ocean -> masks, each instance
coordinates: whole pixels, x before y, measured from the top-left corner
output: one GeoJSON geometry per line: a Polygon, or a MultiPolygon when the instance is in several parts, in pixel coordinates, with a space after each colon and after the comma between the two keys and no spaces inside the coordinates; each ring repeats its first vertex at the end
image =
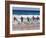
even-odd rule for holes
{"type": "Polygon", "coordinates": [[[40,10],[12,10],[14,16],[15,15],[40,15],[40,10]]]}

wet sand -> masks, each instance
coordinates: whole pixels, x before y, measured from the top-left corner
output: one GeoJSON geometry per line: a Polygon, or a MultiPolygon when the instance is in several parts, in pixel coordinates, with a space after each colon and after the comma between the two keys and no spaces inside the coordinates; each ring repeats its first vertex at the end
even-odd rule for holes
{"type": "Polygon", "coordinates": [[[36,23],[30,23],[32,24],[28,23],[21,23],[19,24],[13,24],[12,29],[13,31],[18,30],[39,30],[40,28],[40,23],[34,24],[36,23]]]}

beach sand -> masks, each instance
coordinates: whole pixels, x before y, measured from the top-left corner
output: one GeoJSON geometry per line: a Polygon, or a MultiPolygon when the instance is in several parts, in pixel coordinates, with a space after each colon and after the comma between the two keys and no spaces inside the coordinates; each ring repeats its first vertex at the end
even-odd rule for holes
{"type": "Polygon", "coordinates": [[[34,23],[29,24],[31,23],[21,23],[19,24],[14,24],[12,25],[12,29],[13,31],[18,30],[39,30],[40,28],[40,23],[36,23],[38,24],[34,23]]]}

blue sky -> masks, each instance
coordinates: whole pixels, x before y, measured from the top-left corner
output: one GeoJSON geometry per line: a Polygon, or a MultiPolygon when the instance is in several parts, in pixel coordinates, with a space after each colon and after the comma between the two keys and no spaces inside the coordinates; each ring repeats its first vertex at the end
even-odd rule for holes
{"type": "Polygon", "coordinates": [[[37,11],[41,9],[39,8],[33,8],[21,7],[13,7],[13,10],[37,10],[37,11]]]}

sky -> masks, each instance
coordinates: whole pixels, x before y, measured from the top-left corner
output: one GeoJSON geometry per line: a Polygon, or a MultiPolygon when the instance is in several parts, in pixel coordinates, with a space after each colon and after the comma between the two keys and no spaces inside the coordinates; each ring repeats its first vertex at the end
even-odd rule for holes
{"type": "Polygon", "coordinates": [[[22,7],[13,7],[13,10],[36,10],[37,11],[41,9],[39,8],[34,8],[22,7]]]}

